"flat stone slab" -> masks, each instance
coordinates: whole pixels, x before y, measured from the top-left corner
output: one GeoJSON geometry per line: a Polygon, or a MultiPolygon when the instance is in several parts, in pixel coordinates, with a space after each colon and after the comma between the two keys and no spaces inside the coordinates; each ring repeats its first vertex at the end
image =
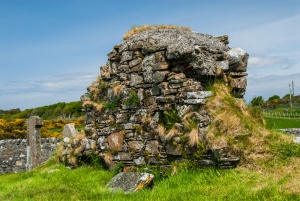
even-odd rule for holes
{"type": "Polygon", "coordinates": [[[126,193],[134,192],[144,188],[153,180],[154,176],[154,175],[148,173],[128,172],[121,172],[115,176],[109,181],[107,185],[111,190],[116,191],[121,190],[125,192],[126,193]]]}

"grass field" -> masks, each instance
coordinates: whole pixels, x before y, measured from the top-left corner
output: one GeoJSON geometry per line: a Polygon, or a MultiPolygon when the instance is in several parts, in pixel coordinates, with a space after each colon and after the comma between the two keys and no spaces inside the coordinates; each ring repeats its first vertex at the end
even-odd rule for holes
{"type": "Polygon", "coordinates": [[[286,159],[272,159],[264,163],[265,168],[253,170],[242,168],[238,168],[233,170],[209,169],[185,169],[179,170],[177,174],[168,177],[164,179],[159,179],[155,180],[152,189],[147,189],[131,194],[125,194],[121,192],[113,193],[104,185],[113,177],[113,173],[100,168],[86,167],[81,167],[73,170],[67,169],[63,164],[57,164],[53,159],[42,166],[28,173],[13,173],[0,176],[0,200],[68,200],[108,200],[112,201],[133,200],[170,200],[174,201],[181,200],[264,200],[300,200],[300,191],[298,183],[300,176],[300,171],[298,167],[300,163],[300,158],[289,157],[286,159]]]}
{"type": "Polygon", "coordinates": [[[274,118],[264,117],[265,120],[267,125],[267,128],[273,129],[277,129],[292,128],[300,128],[300,119],[278,119],[274,118]]]}

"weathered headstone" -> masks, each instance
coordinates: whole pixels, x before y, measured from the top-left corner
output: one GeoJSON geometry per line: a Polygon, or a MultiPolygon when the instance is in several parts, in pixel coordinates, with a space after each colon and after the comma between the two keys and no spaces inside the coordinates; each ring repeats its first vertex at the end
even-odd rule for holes
{"type": "Polygon", "coordinates": [[[29,171],[34,168],[40,165],[41,163],[41,129],[43,122],[43,121],[40,117],[36,116],[32,116],[26,120],[27,130],[27,154],[26,167],[26,171],[29,171]]]}
{"type": "Polygon", "coordinates": [[[74,123],[70,123],[65,125],[62,133],[64,138],[67,137],[76,137],[76,136],[78,133],[77,128],[76,130],[75,125],[74,123]]]}

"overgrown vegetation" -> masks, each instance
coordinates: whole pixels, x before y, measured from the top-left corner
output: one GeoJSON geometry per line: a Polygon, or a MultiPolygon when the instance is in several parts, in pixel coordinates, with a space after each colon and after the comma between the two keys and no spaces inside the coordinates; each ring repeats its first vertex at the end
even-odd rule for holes
{"type": "Polygon", "coordinates": [[[132,36],[136,34],[140,33],[147,30],[160,29],[176,29],[188,31],[190,31],[192,30],[188,27],[173,25],[143,25],[141,26],[133,26],[128,32],[123,35],[123,39],[126,40],[132,36]]]}
{"type": "Polygon", "coordinates": [[[270,147],[275,147],[282,142],[286,142],[292,146],[293,146],[291,138],[266,129],[264,119],[259,114],[256,108],[248,108],[246,104],[242,100],[236,99],[230,94],[230,89],[221,82],[216,82],[211,89],[214,93],[214,95],[207,103],[205,107],[212,117],[213,121],[211,123],[209,131],[206,138],[208,145],[213,148],[218,149],[225,147],[229,147],[232,154],[242,158],[242,163],[246,166],[255,164],[259,158],[260,159],[268,160],[278,154],[270,147]]]}
{"type": "Polygon", "coordinates": [[[135,105],[140,103],[140,100],[137,94],[133,89],[132,92],[131,90],[129,96],[125,101],[125,105],[129,106],[131,105],[135,105]]]}

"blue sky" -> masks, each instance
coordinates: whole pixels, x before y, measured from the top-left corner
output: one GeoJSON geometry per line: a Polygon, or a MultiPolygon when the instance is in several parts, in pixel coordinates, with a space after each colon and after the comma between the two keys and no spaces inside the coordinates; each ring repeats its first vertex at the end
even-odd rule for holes
{"type": "Polygon", "coordinates": [[[120,0],[88,0],[84,1],[80,0],[0,0],[0,109],[22,108],[20,109],[32,108],[62,102],[77,101],[86,92],[86,88],[99,74],[99,66],[106,64],[107,54],[114,46],[122,41],[122,35],[134,25],[153,24],[173,24],[191,27],[194,31],[209,34],[215,36],[229,34],[230,47],[241,47],[250,54],[248,69],[248,84],[245,98],[247,102],[255,96],[261,95],[266,98],[275,94],[282,96],[289,92],[288,84],[295,81],[295,94],[300,94],[300,0],[275,1],[259,0],[209,0],[137,0],[126,1],[120,0]]]}

